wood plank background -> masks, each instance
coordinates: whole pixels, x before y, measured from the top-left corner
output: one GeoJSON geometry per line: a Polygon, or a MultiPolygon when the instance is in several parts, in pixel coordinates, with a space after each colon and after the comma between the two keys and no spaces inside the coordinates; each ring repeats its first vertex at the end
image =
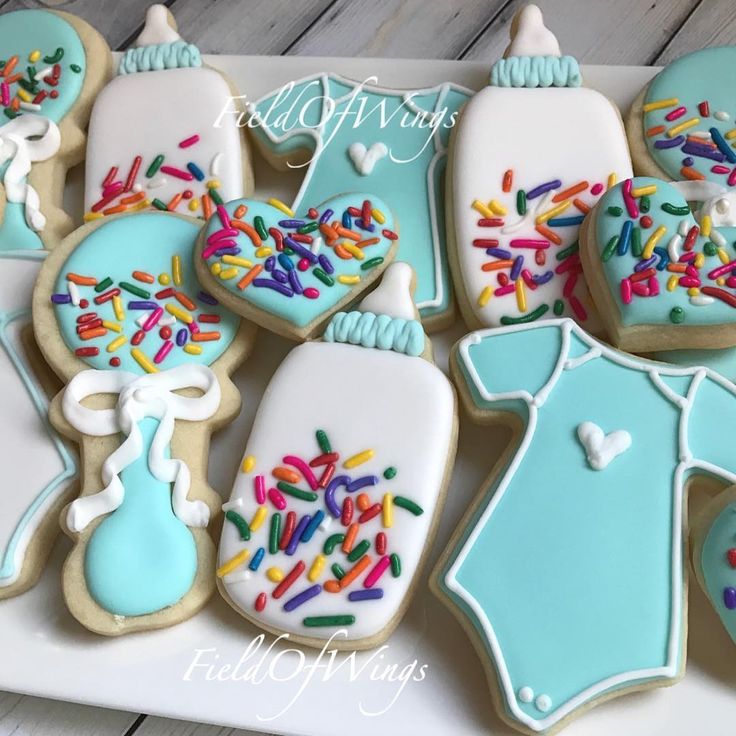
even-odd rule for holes
{"type": "MultiPolygon", "coordinates": [[[[203,53],[462,59],[492,61],[498,58],[508,42],[508,28],[514,13],[524,0],[168,0],[165,4],[174,12],[183,38],[198,45],[203,53]]],[[[639,65],[667,63],[687,52],[706,46],[736,43],[735,0],[536,0],[548,16],[565,52],[576,56],[582,63],[639,65]]],[[[0,735],[44,736],[245,736],[241,731],[57,702],[0,692],[0,735]]],[[[125,49],[141,28],[147,0],[0,0],[0,13],[23,7],[58,7],[81,16],[100,30],[114,50],[125,49]]]]}

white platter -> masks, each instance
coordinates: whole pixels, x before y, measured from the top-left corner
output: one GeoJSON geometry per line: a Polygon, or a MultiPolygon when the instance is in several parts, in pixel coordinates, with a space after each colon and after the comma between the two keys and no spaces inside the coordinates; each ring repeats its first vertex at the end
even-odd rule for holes
{"type": "MultiPolygon", "coordinates": [[[[512,733],[493,712],[481,666],[468,640],[450,613],[427,592],[426,577],[420,581],[412,607],[383,652],[355,656],[356,677],[351,677],[348,663],[327,678],[325,657],[320,668],[308,669],[317,659],[315,652],[281,654],[285,646],[254,654],[242,671],[261,663],[251,681],[207,679],[205,668],[196,669],[188,682],[184,677],[198,650],[210,650],[204,657],[217,666],[235,665],[259,632],[240,618],[217,596],[196,618],[165,631],[107,639],[88,633],[67,613],[60,594],[59,571],[70,544],[61,538],[39,585],[29,593],[0,604],[0,689],[88,704],[275,733],[366,736],[414,733],[465,735],[512,733]],[[376,678],[376,673],[393,664],[397,674],[415,661],[427,667],[424,681],[405,683],[376,678]],[[303,656],[303,670],[291,679],[284,679],[295,673],[303,656]]],[[[568,736],[630,736],[689,735],[699,730],[711,735],[733,733],[736,716],[734,650],[699,589],[693,584],[690,595],[690,656],[687,676],[678,687],[629,696],[594,709],[565,729],[568,736]]],[[[477,89],[486,83],[489,70],[485,64],[463,62],[222,56],[207,60],[227,72],[252,99],[286,82],[318,71],[333,71],[359,80],[375,74],[387,86],[420,87],[450,80],[477,89]]],[[[210,474],[212,485],[227,496],[257,405],[269,377],[291,346],[285,341],[261,330],[253,357],[235,375],[245,403],[239,419],[213,441],[210,474]]],[[[461,421],[459,454],[432,561],[506,442],[507,432],[476,427],[461,421]]],[[[586,83],[604,92],[624,109],[657,69],[638,67],[585,67],[586,83]]],[[[299,175],[278,175],[257,159],[258,196],[277,196],[285,200],[297,189],[299,175]]],[[[433,339],[439,364],[446,369],[449,346],[464,333],[459,323],[433,339]]],[[[23,467],[3,468],[5,484],[23,481],[23,467]]],[[[13,423],[3,416],[0,434],[12,431],[13,423]]],[[[70,188],[71,201],[78,200],[78,182],[70,188]]]]}

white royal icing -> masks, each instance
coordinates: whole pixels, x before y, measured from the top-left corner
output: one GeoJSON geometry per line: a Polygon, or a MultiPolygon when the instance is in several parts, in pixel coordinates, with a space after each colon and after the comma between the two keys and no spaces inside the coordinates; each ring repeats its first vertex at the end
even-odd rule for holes
{"type": "Polygon", "coordinates": [[[170,25],[168,11],[165,5],[161,4],[154,4],[147,9],[144,27],[134,43],[136,47],[166,43],[171,43],[180,40],[181,37],[175,29],[170,25]]]}
{"type": "Polygon", "coordinates": [[[561,56],[559,44],[554,34],[545,27],[541,10],[538,6],[530,4],[523,7],[517,14],[512,22],[511,35],[511,41],[504,53],[504,57],[515,56],[561,56]]]}
{"type": "Polygon", "coordinates": [[[364,176],[371,174],[379,161],[388,155],[388,149],[386,145],[380,141],[373,144],[368,148],[361,142],[354,142],[349,146],[348,151],[350,157],[357,172],[364,176]]]}
{"type": "Polygon", "coordinates": [[[411,320],[416,319],[416,310],[411,295],[411,285],[413,274],[411,267],[405,262],[395,262],[388,267],[382,277],[379,286],[372,292],[363,298],[358,308],[361,312],[371,312],[375,314],[384,314],[396,318],[411,320]]]}
{"type": "Polygon", "coordinates": [[[607,434],[594,422],[587,421],[580,424],[577,429],[578,437],[585,450],[588,462],[593,470],[604,470],[610,462],[629,448],[632,442],[630,433],[624,430],[617,430],[607,434]]]}

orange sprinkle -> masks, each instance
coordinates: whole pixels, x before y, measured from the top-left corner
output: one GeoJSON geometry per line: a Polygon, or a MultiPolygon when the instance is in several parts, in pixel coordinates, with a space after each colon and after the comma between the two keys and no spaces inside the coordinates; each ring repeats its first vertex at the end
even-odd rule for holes
{"type": "Polygon", "coordinates": [[[202,207],[205,220],[208,220],[211,216],[213,211],[213,207],[212,202],[210,195],[205,193],[201,198],[202,207]]]}
{"type": "Polygon", "coordinates": [[[590,184],[586,181],[582,181],[577,184],[572,186],[567,189],[560,192],[553,197],[552,202],[555,203],[561,202],[587,189],[590,184]]]}
{"type": "Polygon", "coordinates": [[[127,205],[136,203],[144,199],[146,195],[144,191],[140,191],[132,195],[127,196],[121,199],[120,202],[122,204],[127,205]]]}
{"type": "Polygon", "coordinates": [[[512,187],[513,179],[513,171],[509,169],[505,171],[503,178],[502,185],[502,192],[510,192],[512,187]]]}
{"type": "Polygon", "coordinates": [[[330,245],[339,238],[338,234],[333,227],[326,223],[322,223],[319,228],[320,232],[325,238],[327,244],[330,245]]]}
{"type": "Polygon", "coordinates": [[[245,204],[241,204],[234,210],[234,218],[238,219],[242,218],[247,212],[248,208],[245,204]]]}
{"type": "Polygon", "coordinates": [[[125,211],[128,209],[126,205],[120,204],[115,206],[104,209],[102,212],[103,215],[108,215],[117,214],[125,211]]]}
{"type": "Polygon", "coordinates": [[[191,311],[196,311],[196,304],[185,294],[179,291],[175,291],[174,295],[178,302],[187,309],[191,311]]]}
{"type": "Polygon", "coordinates": [[[11,85],[19,81],[23,76],[22,74],[18,73],[6,78],[6,82],[10,85],[11,85]]]}
{"type": "Polygon", "coordinates": [[[334,226],[335,231],[341,236],[347,238],[356,242],[361,242],[362,236],[356,232],[349,229],[345,228],[338,224],[334,226]]]}
{"type": "Polygon", "coordinates": [[[87,340],[103,336],[107,334],[107,329],[103,327],[99,327],[83,331],[78,336],[83,340],[87,340]]]}
{"type": "Polygon", "coordinates": [[[221,335],[219,331],[213,331],[209,332],[196,332],[191,335],[191,340],[194,342],[204,342],[215,341],[220,339],[221,335]]]}
{"type": "Polygon", "coordinates": [[[681,167],[680,173],[686,178],[690,180],[701,180],[705,179],[704,175],[697,171],[691,167],[681,167]]]}
{"type": "Polygon", "coordinates": [[[336,580],[329,580],[324,583],[323,587],[326,591],[332,593],[336,593],[340,592],[341,588],[339,582],[336,580]]]}
{"type": "Polygon", "coordinates": [[[360,511],[364,511],[370,507],[371,503],[369,496],[365,493],[360,493],[357,498],[356,505],[360,511]]]}
{"type": "Polygon", "coordinates": [[[654,126],[650,128],[646,131],[646,137],[652,137],[658,135],[664,132],[667,126],[661,125],[657,125],[659,126],[654,126]]]}
{"type": "Polygon", "coordinates": [[[244,290],[258,275],[263,269],[262,264],[257,264],[253,266],[237,284],[237,288],[240,290],[244,290]]]}
{"type": "Polygon", "coordinates": [[[363,240],[357,243],[356,242],[356,247],[364,248],[378,243],[380,242],[380,238],[371,238],[369,239],[363,240]]]}
{"type": "Polygon", "coordinates": [[[283,467],[277,467],[272,470],[272,475],[279,480],[285,481],[288,483],[297,483],[301,480],[301,476],[295,471],[289,468],[283,467]]]}
{"type": "Polygon", "coordinates": [[[344,589],[350,585],[366,568],[372,564],[372,558],[368,555],[364,555],[355,565],[352,569],[347,572],[339,582],[340,589],[344,589]]]}
{"type": "Polygon", "coordinates": [[[577,198],[573,199],[573,204],[581,213],[587,214],[590,210],[590,206],[581,200],[577,198]]]}
{"type": "Polygon", "coordinates": [[[345,534],[344,540],[342,544],[342,552],[349,553],[352,549],[359,529],[359,525],[357,522],[353,522],[348,528],[345,534]]]}
{"type": "Polygon", "coordinates": [[[180,192],[175,195],[169,202],[167,205],[167,211],[175,211],[181,202],[184,193],[180,192]]]}
{"type": "Polygon", "coordinates": [[[706,146],[712,149],[717,149],[717,145],[706,139],[691,135],[686,138],[687,142],[695,143],[702,146],[706,146]]]}
{"type": "Polygon", "coordinates": [[[11,102],[10,106],[12,110],[17,112],[19,110],[20,106],[20,99],[16,96],[11,102]]]}
{"type": "Polygon", "coordinates": [[[72,272],[66,274],[66,279],[78,285],[89,286],[95,286],[97,283],[97,279],[93,277],[87,277],[72,272]]]}
{"type": "Polygon", "coordinates": [[[669,272],[680,273],[685,273],[687,269],[687,264],[682,263],[669,263],[666,268],[669,272]]]}
{"type": "Polygon", "coordinates": [[[348,260],[354,257],[341,245],[335,245],[334,250],[335,254],[340,258],[344,260],[348,260]]]}
{"type": "Polygon", "coordinates": [[[8,77],[12,72],[17,64],[19,60],[18,55],[12,55],[8,60],[3,69],[2,73],[4,77],[8,77]]]}
{"type": "MultiPolygon", "coordinates": [[[[132,277],[136,280],[144,283],[153,284],[155,280],[154,276],[145,272],[139,271],[137,270],[132,272],[132,277]]],[[[195,307],[190,307],[191,310],[195,307]]]]}
{"type": "Polygon", "coordinates": [[[535,230],[556,245],[560,245],[562,241],[560,237],[554,231],[542,224],[540,224],[535,226],[535,230]]]}
{"type": "Polygon", "coordinates": [[[498,260],[498,261],[486,263],[481,266],[481,270],[486,271],[494,271],[499,270],[504,268],[508,268],[512,267],[514,262],[511,260],[498,260]]]}
{"type": "Polygon", "coordinates": [[[255,248],[261,247],[262,241],[254,227],[240,220],[232,219],[230,221],[232,227],[245,233],[250,238],[255,248]]]}

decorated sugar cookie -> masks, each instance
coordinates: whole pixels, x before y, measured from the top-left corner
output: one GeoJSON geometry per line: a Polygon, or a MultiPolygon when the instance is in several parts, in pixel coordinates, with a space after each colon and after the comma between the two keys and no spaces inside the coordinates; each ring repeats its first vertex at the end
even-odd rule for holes
{"type": "Polygon", "coordinates": [[[250,349],[254,328],[227,311],[198,283],[191,263],[199,227],[195,220],[167,213],[135,213],[90,223],[69,236],[44,263],[34,294],[33,314],[36,337],[45,358],[67,385],[51,404],[50,419],[61,432],[82,445],[81,495],[62,513],[62,525],[75,542],[63,570],[63,592],[70,611],[88,629],[108,636],[167,626],[191,616],[204,605],[212,592],[215,548],[205,527],[219,511],[219,496],[206,484],[209,433],[238,414],[240,396],[228,377],[250,349]]]}
{"type": "Polygon", "coordinates": [[[218,206],[200,236],[195,263],[200,280],[227,308],[279,334],[302,340],[318,334],[331,314],[346,306],[375,281],[394,256],[398,243],[398,234],[391,211],[384,202],[370,195],[351,193],[334,197],[316,206],[295,212],[279,201],[236,200],[218,206]]]}
{"type": "Polygon", "coordinates": [[[101,35],[81,19],[67,13],[45,10],[21,10],[0,15],[0,178],[0,254],[36,251],[55,246],[73,227],[71,217],[62,210],[63,186],[67,169],[81,161],[84,153],[84,133],[92,101],[109,74],[111,62],[109,49],[101,35]]]}
{"type": "Polygon", "coordinates": [[[448,177],[448,204],[452,211],[449,231],[449,256],[464,321],[471,327],[508,325],[564,316],[572,316],[589,331],[597,331],[600,326],[583,277],[578,250],[578,230],[584,217],[607,187],[632,173],[623,127],[616,106],[596,90],[582,87],[578,63],[572,56],[562,56],[555,36],[544,27],[540,9],[530,4],[519,11],[512,24],[511,43],[503,57],[492,68],[490,85],[475,95],[462,112],[454,137],[448,177]]]}
{"type": "Polygon", "coordinates": [[[430,349],[410,296],[411,268],[402,262],[389,266],[379,287],[353,311],[335,314],[321,340],[294,348],[272,378],[256,417],[230,500],[224,505],[225,519],[219,551],[218,585],[226,600],[247,619],[272,633],[288,633],[291,640],[318,647],[335,635],[334,646],[353,650],[376,646],[388,637],[406,610],[441,511],[456,444],[456,414],[453,388],[442,372],[431,363],[430,349]],[[303,391],[305,377],[323,387],[315,391],[303,391]],[[336,375],[356,378],[352,380],[320,382],[336,375]]]}
{"type": "Polygon", "coordinates": [[[704,473],[733,483],[736,471],[731,435],[722,429],[736,421],[736,385],[707,369],[669,366],[621,353],[592,338],[570,319],[477,331],[460,340],[452,356],[452,370],[470,414],[479,422],[510,424],[517,431],[497,477],[489,479],[455,533],[435,571],[433,585],[472,636],[502,703],[501,716],[516,728],[529,733],[549,733],[597,702],[633,690],[670,684],[681,676],[684,665],[686,624],[682,617],[687,575],[683,565],[684,485],[693,474],[704,473]]]}
{"type": "Polygon", "coordinates": [[[688,54],[667,65],[641,92],[631,107],[626,124],[632,155],[637,173],[667,180],[707,180],[729,188],[736,186],[736,149],[732,146],[736,140],[736,106],[734,102],[734,87],[730,71],[736,61],[736,45],[704,49],[688,54]]]}
{"type": "Polygon", "coordinates": [[[716,348],[736,345],[736,208],[731,211],[731,195],[722,191],[719,185],[702,182],[669,183],[645,176],[622,181],[601,198],[581,236],[582,259],[588,281],[609,335],[618,346],[631,351],[673,350],[680,348],[716,348]],[[693,214],[687,202],[693,200],[704,202],[693,214]]]}
{"type": "Polygon", "coordinates": [[[204,65],[197,47],[182,40],[165,6],[153,5],[148,11],[144,28],[133,47],[127,50],[120,61],[117,75],[98,95],[91,118],[86,165],[85,215],[87,221],[111,214],[152,208],[206,218],[213,212],[216,205],[252,193],[253,181],[249,152],[240,131],[230,120],[219,126],[214,125],[220,111],[237,93],[230,82],[218,71],[204,65]]]}
{"type": "Polygon", "coordinates": [[[342,192],[365,191],[387,203],[405,235],[398,254],[415,270],[417,283],[415,298],[424,326],[431,330],[446,326],[452,320],[453,300],[445,247],[444,178],[448,140],[458,112],[472,92],[451,82],[424,89],[406,90],[379,87],[376,78],[353,80],[330,73],[316,75],[292,82],[256,101],[249,110],[255,114],[250,129],[269,162],[280,168],[296,168],[304,173],[303,181],[291,208],[297,212],[342,192]]]}

